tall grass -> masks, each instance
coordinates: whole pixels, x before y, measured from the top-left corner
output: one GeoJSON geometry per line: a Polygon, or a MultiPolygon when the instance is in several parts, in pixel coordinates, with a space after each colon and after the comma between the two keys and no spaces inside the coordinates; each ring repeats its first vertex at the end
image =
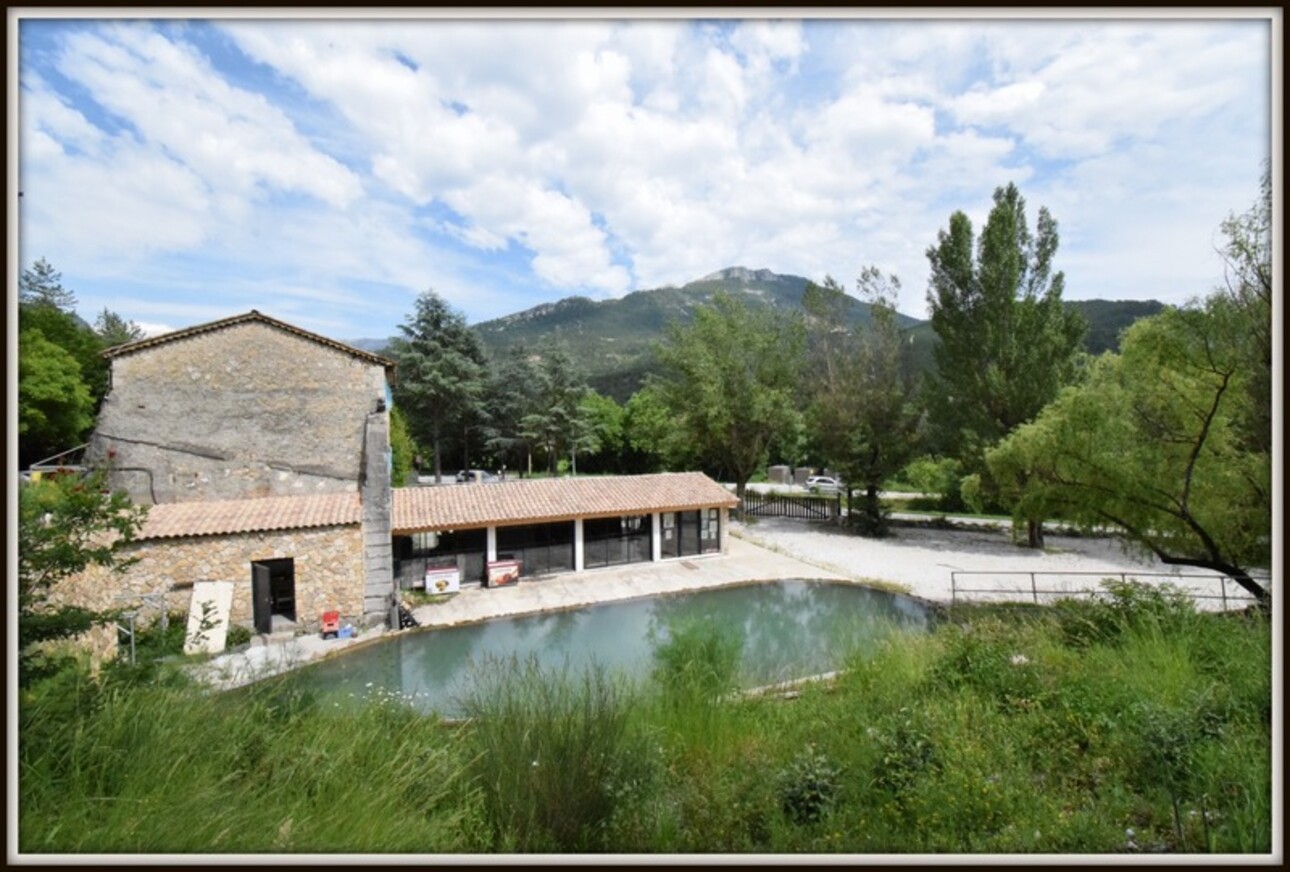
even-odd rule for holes
{"type": "Polygon", "coordinates": [[[653,680],[633,685],[597,669],[584,674],[511,661],[493,665],[465,702],[471,720],[453,729],[422,718],[391,700],[357,712],[278,683],[232,695],[203,693],[177,682],[108,679],[96,684],[71,671],[23,695],[20,727],[20,848],[25,852],[409,852],[1268,853],[1271,848],[1271,627],[1267,616],[1202,615],[1172,595],[1123,587],[1106,604],[1076,603],[1020,614],[970,613],[926,636],[893,634],[874,655],[853,655],[837,681],[805,687],[794,700],[742,699],[729,693],[737,675],[739,638],[712,624],[677,625],[657,642],[653,680]]]}
{"type": "Polygon", "coordinates": [[[731,707],[724,704],[739,685],[743,640],[735,630],[702,616],[674,619],[665,625],[664,632],[654,638],[652,679],[657,720],[676,746],[683,751],[701,748],[711,751],[723,746],[732,721],[731,707]]]}
{"type": "Polygon", "coordinates": [[[533,660],[519,662],[513,659],[485,664],[462,705],[470,721],[464,745],[493,837],[493,848],[500,851],[577,852],[608,850],[605,834],[619,804],[639,795],[655,774],[657,757],[647,735],[632,718],[638,699],[631,687],[599,667],[572,677],[568,669],[545,671],[533,660]]]}
{"type": "Polygon", "coordinates": [[[297,692],[257,690],[235,698],[203,694],[186,687],[108,687],[82,703],[79,717],[68,717],[62,692],[40,687],[24,701],[21,718],[19,844],[22,852],[307,852],[318,851],[401,852],[468,850],[473,847],[470,792],[462,789],[460,764],[446,734],[403,708],[382,704],[356,714],[322,706],[297,692]]]}

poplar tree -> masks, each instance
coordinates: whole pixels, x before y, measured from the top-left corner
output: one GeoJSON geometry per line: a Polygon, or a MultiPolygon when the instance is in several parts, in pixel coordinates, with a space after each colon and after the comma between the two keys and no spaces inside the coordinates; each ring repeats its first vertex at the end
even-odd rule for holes
{"type": "MultiPolygon", "coordinates": [[[[1045,207],[1039,210],[1035,233],[1031,233],[1025,216],[1025,202],[1014,183],[995,190],[993,206],[977,244],[969,217],[957,210],[927,253],[931,268],[927,298],[931,311],[931,323],[939,341],[934,351],[935,367],[928,380],[928,405],[934,437],[942,452],[957,455],[968,473],[987,473],[983,452],[1022,424],[1031,420],[1073,379],[1086,324],[1081,316],[1063,306],[1064,274],[1052,271],[1059,240],[1057,224],[1045,207]]],[[[1028,518],[1029,545],[1042,545],[1041,518],[1028,518]]]]}

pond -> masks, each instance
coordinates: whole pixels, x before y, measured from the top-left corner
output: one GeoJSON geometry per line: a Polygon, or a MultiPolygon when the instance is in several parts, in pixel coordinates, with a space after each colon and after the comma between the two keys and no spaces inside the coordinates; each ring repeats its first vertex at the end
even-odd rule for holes
{"type": "Polygon", "coordinates": [[[572,610],[495,619],[471,625],[408,632],[297,671],[292,678],[325,699],[361,701],[399,696],[422,711],[451,717],[461,714],[458,702],[478,669],[506,669],[509,658],[535,659],[541,667],[578,669],[594,664],[634,679],[645,679],[653,666],[653,646],[665,638],[673,621],[706,620],[737,629],[744,640],[739,684],[748,688],[829,672],[842,667],[849,654],[870,652],[892,632],[927,630],[931,615],[920,602],[905,596],[844,583],[801,580],[785,580],[603,604],[572,610]]]}

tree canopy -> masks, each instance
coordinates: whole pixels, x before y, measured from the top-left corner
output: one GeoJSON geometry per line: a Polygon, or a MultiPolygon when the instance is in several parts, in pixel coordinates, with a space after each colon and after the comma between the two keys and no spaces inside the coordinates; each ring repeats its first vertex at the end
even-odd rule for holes
{"type": "Polygon", "coordinates": [[[118,570],[129,564],[120,558],[120,549],[134,539],[146,518],[147,507],[133,506],[123,492],[106,493],[104,489],[105,477],[100,470],[85,478],[66,477],[22,484],[19,489],[18,563],[19,653],[21,679],[25,684],[37,671],[33,644],[64,638],[87,630],[107,616],[81,608],[51,606],[50,593],[59,582],[96,564],[118,570]]]}
{"type": "Polygon", "coordinates": [[[1166,311],[1136,323],[1125,334],[1120,355],[1108,353],[1096,361],[1086,382],[1068,388],[1031,423],[1022,426],[986,456],[998,481],[1011,482],[1018,516],[1055,515],[1090,528],[1109,525],[1168,564],[1191,566],[1222,572],[1265,601],[1270,593],[1250,575],[1249,567],[1266,566],[1270,551],[1272,486],[1270,454],[1248,443],[1241,430],[1251,403],[1246,348],[1250,326],[1245,312],[1228,296],[1216,293],[1202,304],[1166,311]]]}
{"type": "Polygon", "coordinates": [[[77,301],[73,292],[63,287],[61,280],[63,275],[42,257],[33,264],[31,268],[24,268],[20,276],[19,285],[19,303],[47,305],[70,312],[75,306],[77,301]]]}
{"type": "Polygon", "coordinates": [[[100,339],[105,348],[109,348],[133,342],[144,338],[144,330],[134,322],[125,319],[116,313],[104,308],[97,317],[93,329],[100,339]]]}
{"type": "Polygon", "coordinates": [[[35,329],[23,330],[19,337],[18,434],[20,445],[20,462],[25,466],[79,445],[94,422],[94,399],[84,381],[80,364],[72,354],[35,329]]]}
{"type": "Polygon", "coordinates": [[[591,435],[582,407],[589,390],[566,346],[556,343],[537,358],[531,370],[533,381],[532,403],[520,422],[520,433],[531,445],[540,446],[545,453],[549,474],[557,473],[560,458],[568,451],[576,473],[576,452],[581,447],[594,452],[600,443],[588,440],[591,435]]]}
{"type": "Polygon", "coordinates": [[[690,326],[670,325],[667,339],[657,350],[662,367],[655,386],[676,427],[693,448],[696,459],[708,468],[729,473],[736,483],[738,495],[742,500],[748,480],[767,460],[770,444],[799,423],[796,399],[805,333],[801,318],[767,310],[753,311],[725,293],[716,293],[710,306],[699,307],[690,326]]]}
{"type": "Polygon", "coordinates": [[[441,481],[446,435],[464,433],[464,428],[476,422],[482,410],[486,372],[486,360],[477,336],[467,326],[464,317],[431,289],[418,296],[414,311],[400,327],[403,336],[392,341],[390,352],[398,365],[399,379],[394,391],[394,400],[403,410],[413,438],[419,443],[430,445],[433,455],[435,482],[441,481]]]}
{"type": "Polygon", "coordinates": [[[995,190],[994,204],[977,245],[970,219],[960,211],[951,216],[948,231],[939,231],[937,245],[926,251],[931,265],[928,296],[933,328],[940,341],[934,352],[936,367],[929,380],[932,420],[948,450],[979,462],[981,452],[1020,424],[1033,418],[1074,375],[1074,363],[1085,327],[1082,317],[1062,307],[1064,274],[1051,271],[1059,240],[1057,222],[1041,207],[1033,236],[1025,216],[1025,201],[1013,183],[995,190]]]}
{"type": "MultiPolygon", "coordinates": [[[[948,231],[939,231],[937,244],[926,251],[931,265],[928,295],[932,326],[940,341],[934,351],[935,371],[928,378],[928,406],[934,445],[940,452],[958,457],[969,474],[988,472],[983,460],[985,450],[1023,423],[1032,420],[1073,377],[1086,324],[1081,316],[1063,306],[1064,274],[1052,271],[1059,240],[1056,220],[1041,206],[1033,236],[1027,223],[1024,199],[1013,183],[995,190],[993,205],[977,245],[969,217],[958,211],[951,216],[948,231]]],[[[1040,518],[1030,518],[1030,545],[1042,545],[1040,518]]]]}
{"type": "Polygon", "coordinates": [[[849,504],[852,488],[858,485],[866,495],[859,512],[852,507],[848,516],[851,523],[868,535],[884,535],[888,529],[878,493],[885,481],[904,466],[913,454],[919,414],[914,402],[914,384],[907,363],[906,345],[896,319],[895,303],[900,285],[896,275],[885,276],[875,267],[865,267],[856,285],[870,308],[870,323],[853,333],[839,326],[839,320],[829,314],[843,311],[843,289],[829,279],[804,302],[828,333],[820,340],[819,351],[824,355],[810,416],[823,457],[846,483],[849,504]]]}
{"type": "Polygon", "coordinates": [[[1249,340],[1246,346],[1248,368],[1252,376],[1248,383],[1251,401],[1242,427],[1245,438],[1253,448],[1270,451],[1272,434],[1272,237],[1272,208],[1270,172],[1265,169],[1257,201],[1243,214],[1230,216],[1221,224],[1225,240],[1220,252],[1225,265],[1226,287],[1223,291],[1244,315],[1249,326],[1249,340]]]}

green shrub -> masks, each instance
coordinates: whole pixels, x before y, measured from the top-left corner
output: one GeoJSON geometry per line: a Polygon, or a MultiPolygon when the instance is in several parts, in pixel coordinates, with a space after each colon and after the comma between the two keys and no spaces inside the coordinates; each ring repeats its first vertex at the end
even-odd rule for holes
{"type": "Polygon", "coordinates": [[[1194,604],[1186,594],[1170,584],[1151,584],[1107,578],[1100,584],[1104,592],[1092,600],[1063,599],[1054,604],[1054,609],[1066,643],[1074,647],[1086,647],[1095,642],[1113,643],[1126,632],[1150,628],[1162,632],[1186,632],[1194,624],[1197,614],[1194,604]]]}
{"type": "Polygon", "coordinates": [[[777,777],[777,796],[782,812],[793,822],[799,824],[817,822],[830,810],[838,794],[841,771],[826,755],[810,746],[780,771],[777,777]]]}
{"type": "Polygon", "coordinates": [[[929,729],[923,718],[907,708],[901,708],[885,724],[869,728],[868,737],[878,746],[879,754],[873,777],[873,784],[893,797],[898,805],[904,805],[912,789],[921,778],[940,769],[941,762],[929,729]]]}
{"type": "Polygon", "coordinates": [[[231,649],[249,643],[253,636],[253,632],[251,628],[240,624],[234,624],[229,627],[226,639],[226,649],[231,649]]]}

